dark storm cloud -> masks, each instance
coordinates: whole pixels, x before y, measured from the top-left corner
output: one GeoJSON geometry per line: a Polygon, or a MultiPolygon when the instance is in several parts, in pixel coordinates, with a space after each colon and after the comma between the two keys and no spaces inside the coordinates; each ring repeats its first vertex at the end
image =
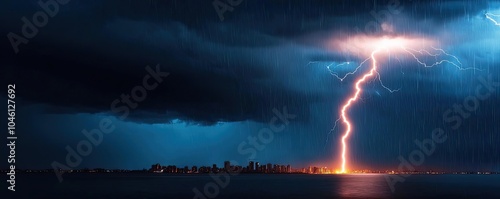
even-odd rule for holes
{"type": "MultiPolygon", "coordinates": [[[[7,38],[1,41],[2,83],[15,82],[19,87],[19,96],[34,103],[48,104],[48,112],[71,113],[88,112],[92,113],[109,112],[111,102],[141,83],[143,76],[147,74],[144,66],[160,64],[162,71],[171,73],[157,89],[148,93],[148,97],[129,118],[136,122],[160,123],[178,119],[201,124],[213,124],[219,121],[241,121],[245,120],[268,121],[264,116],[274,107],[287,106],[303,120],[307,120],[310,104],[329,98],[313,88],[305,89],[307,77],[299,81],[286,77],[286,73],[300,73],[302,69],[283,71],[285,60],[304,51],[312,52],[308,42],[301,42],[306,36],[317,32],[343,30],[353,34],[356,24],[363,24],[374,19],[369,12],[385,8],[387,1],[364,1],[353,4],[349,1],[330,2],[284,1],[245,1],[232,12],[226,12],[227,20],[220,22],[210,1],[73,1],[65,5],[61,5],[59,15],[49,19],[48,25],[40,29],[38,34],[25,45],[21,44],[19,53],[15,55],[7,38]],[[286,57],[278,52],[288,47],[293,48],[286,57]]],[[[405,16],[412,16],[410,20],[423,21],[428,20],[440,24],[457,17],[476,13],[488,6],[486,2],[403,1],[405,16]]],[[[2,36],[11,31],[21,35],[22,16],[30,17],[39,9],[35,1],[23,2],[14,1],[1,8],[2,36]]],[[[344,60],[345,56],[316,52],[306,56],[305,60],[344,60]]]]}
{"type": "MultiPolygon", "coordinates": [[[[282,82],[273,80],[275,74],[271,66],[260,60],[250,60],[260,55],[246,57],[246,44],[252,41],[242,41],[240,45],[228,46],[229,41],[217,41],[206,36],[200,36],[197,30],[189,28],[192,22],[179,22],[175,13],[160,21],[142,16],[141,8],[126,17],[118,7],[116,16],[105,12],[112,9],[109,4],[90,3],[75,14],[62,12],[50,22],[49,26],[40,29],[40,33],[26,45],[20,45],[21,53],[13,55],[10,45],[4,42],[2,46],[4,65],[2,74],[4,82],[16,82],[19,88],[19,96],[32,102],[53,105],[48,108],[49,112],[109,112],[111,102],[116,99],[123,93],[129,93],[132,88],[142,83],[142,79],[147,73],[144,69],[147,64],[153,65],[160,64],[162,70],[171,74],[159,88],[149,93],[146,101],[140,103],[139,110],[134,112],[129,119],[141,122],[167,122],[176,119],[206,124],[212,124],[219,121],[265,120],[262,115],[273,108],[282,106],[299,107],[299,103],[308,103],[305,95],[286,88],[282,82]]],[[[255,39],[256,43],[266,41],[264,34],[260,40],[258,33],[247,33],[241,31],[242,35],[255,39]]],[[[234,31],[226,31],[224,26],[216,25],[215,34],[232,33],[235,40],[234,31]]],[[[8,23],[2,32],[19,29],[22,24],[8,23]]],[[[81,2],[72,2],[67,9],[73,10],[81,2]]],[[[267,38],[267,45],[272,45],[280,40],[267,38]]],[[[308,112],[307,108],[295,111],[308,112]]],[[[149,12],[154,8],[146,6],[149,12]]],[[[206,8],[214,13],[210,6],[206,8]]],[[[128,9],[136,8],[135,4],[128,9]]]]}

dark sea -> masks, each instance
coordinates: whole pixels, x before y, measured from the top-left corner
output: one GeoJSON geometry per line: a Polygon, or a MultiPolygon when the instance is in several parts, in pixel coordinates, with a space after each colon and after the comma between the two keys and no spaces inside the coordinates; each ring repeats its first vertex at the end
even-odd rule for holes
{"type": "Polygon", "coordinates": [[[246,199],[277,199],[281,198],[302,199],[328,198],[361,199],[390,198],[413,198],[417,199],[434,198],[468,198],[476,198],[480,199],[493,198],[500,199],[500,175],[414,175],[404,178],[404,182],[397,183],[393,192],[387,182],[386,175],[369,174],[365,175],[316,175],[294,174],[264,175],[258,174],[220,175],[216,176],[204,175],[172,175],[135,173],[137,174],[104,174],[63,174],[64,181],[60,184],[54,174],[17,174],[16,179],[16,192],[7,191],[7,183],[1,183],[4,185],[2,193],[7,198],[22,198],[31,199],[44,198],[51,199],[67,198],[78,199],[82,198],[97,199],[112,199],[119,198],[130,199],[191,198],[246,199]]]}

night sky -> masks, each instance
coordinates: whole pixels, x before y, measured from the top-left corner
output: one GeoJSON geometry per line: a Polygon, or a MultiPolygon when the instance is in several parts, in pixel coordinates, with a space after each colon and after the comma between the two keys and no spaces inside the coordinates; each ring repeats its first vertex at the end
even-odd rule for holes
{"type": "MultiPolygon", "coordinates": [[[[400,91],[390,93],[375,77],[365,84],[365,90],[349,112],[355,127],[349,141],[350,164],[353,168],[397,169],[399,156],[407,157],[417,146],[413,140],[429,139],[434,128],[443,128],[448,138],[416,169],[452,170],[485,170],[500,171],[500,87],[494,87],[487,98],[479,101],[477,108],[455,128],[443,116],[448,110],[474,96],[476,88],[490,75],[495,82],[500,78],[500,26],[486,16],[500,15],[500,1],[244,1],[223,14],[222,21],[210,0],[135,1],[131,0],[72,0],[63,5],[59,3],[59,9],[27,44],[20,44],[16,54],[7,35],[11,32],[22,36],[23,16],[31,21],[34,13],[42,10],[36,1],[6,1],[0,9],[1,35],[5,36],[0,42],[0,78],[2,85],[16,83],[17,165],[21,168],[51,168],[52,161],[65,162],[66,146],[74,147],[85,138],[81,131],[98,128],[101,120],[108,118],[117,129],[104,135],[102,141],[76,168],[96,167],[134,169],[148,168],[154,163],[183,166],[221,164],[226,160],[234,160],[244,165],[250,160],[265,163],[290,164],[294,167],[317,166],[338,167],[340,140],[344,127],[340,125],[333,129],[342,104],[351,93],[355,80],[363,73],[357,73],[340,82],[332,73],[347,74],[366,58],[362,48],[359,52],[339,48],[334,44],[360,35],[372,38],[415,37],[436,41],[437,46],[451,55],[441,59],[458,58],[452,62],[426,68],[406,54],[392,53],[381,60],[379,72],[384,86],[400,91]],[[113,110],[112,103],[143,83],[143,78],[149,74],[146,67],[155,70],[169,74],[126,116],[113,110]],[[295,117],[253,156],[240,153],[237,147],[251,136],[257,136],[275,117],[274,108],[281,112],[284,108],[295,117]],[[460,70],[451,63],[458,64],[474,70],[460,70]],[[401,8],[398,12],[389,12],[389,6],[401,8]],[[338,68],[328,66],[335,66],[346,62],[350,63],[338,68]]],[[[1,91],[0,100],[6,101],[6,91],[1,91]]],[[[7,112],[7,106],[0,106],[1,112],[7,112]]],[[[6,161],[1,161],[0,166],[6,167],[6,161]]],[[[359,72],[365,72],[370,62],[359,72]]]]}

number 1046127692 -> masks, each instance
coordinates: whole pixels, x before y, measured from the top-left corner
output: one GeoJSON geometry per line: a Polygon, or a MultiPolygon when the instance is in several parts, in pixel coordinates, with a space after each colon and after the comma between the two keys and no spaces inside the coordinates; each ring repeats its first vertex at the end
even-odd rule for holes
{"type": "Polygon", "coordinates": [[[8,139],[16,139],[15,126],[16,128],[15,119],[16,110],[15,103],[15,84],[9,84],[8,87],[7,96],[8,108],[7,106],[8,114],[8,135],[9,133],[8,139]]]}

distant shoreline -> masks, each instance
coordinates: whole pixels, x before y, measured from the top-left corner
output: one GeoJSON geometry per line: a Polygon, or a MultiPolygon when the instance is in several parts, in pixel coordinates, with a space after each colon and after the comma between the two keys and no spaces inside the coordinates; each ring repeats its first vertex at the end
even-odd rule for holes
{"type": "MultiPolygon", "coordinates": [[[[500,172],[467,171],[459,172],[437,172],[425,171],[403,172],[381,172],[357,172],[342,174],[313,173],[296,172],[282,173],[274,173],[252,172],[242,172],[238,175],[295,175],[299,174],[308,175],[352,175],[375,174],[379,174],[396,175],[400,174],[423,175],[499,175],[500,172]]],[[[226,173],[224,172],[220,172],[214,173],[210,172],[196,173],[176,173],[158,172],[154,172],[147,170],[134,170],[112,169],[81,169],[83,170],[61,171],[67,174],[128,174],[126,173],[134,174],[138,174],[167,175],[183,175],[187,176],[194,175],[207,175],[221,173],[226,173]]],[[[53,169],[36,170],[24,169],[22,170],[15,170],[16,174],[38,174],[55,173],[53,169]]],[[[11,170],[1,169],[0,173],[7,173],[11,170]]]]}

